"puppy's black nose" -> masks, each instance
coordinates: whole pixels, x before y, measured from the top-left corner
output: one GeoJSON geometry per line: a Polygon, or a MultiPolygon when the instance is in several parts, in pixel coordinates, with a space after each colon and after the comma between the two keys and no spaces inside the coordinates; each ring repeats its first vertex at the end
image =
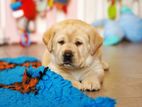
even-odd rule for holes
{"type": "Polygon", "coordinates": [[[73,56],[72,51],[65,51],[64,53],[64,57],[67,58],[71,58],[73,56]]]}
{"type": "Polygon", "coordinates": [[[72,63],[72,59],[73,55],[72,51],[68,50],[64,52],[63,56],[63,60],[65,64],[68,64],[72,63]]]}

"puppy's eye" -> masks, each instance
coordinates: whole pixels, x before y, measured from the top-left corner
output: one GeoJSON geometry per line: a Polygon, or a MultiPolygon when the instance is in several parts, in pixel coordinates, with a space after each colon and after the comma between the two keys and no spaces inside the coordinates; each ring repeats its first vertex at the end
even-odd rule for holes
{"type": "Polygon", "coordinates": [[[61,41],[58,41],[59,44],[62,45],[65,43],[62,39],[61,41]]]}
{"type": "Polygon", "coordinates": [[[75,44],[77,46],[79,46],[83,44],[82,42],[78,41],[76,41],[75,44]]]}

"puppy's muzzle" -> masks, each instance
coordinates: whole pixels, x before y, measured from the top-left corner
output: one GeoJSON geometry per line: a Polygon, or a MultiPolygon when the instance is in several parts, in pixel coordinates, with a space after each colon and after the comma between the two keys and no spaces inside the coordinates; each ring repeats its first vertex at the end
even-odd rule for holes
{"type": "Polygon", "coordinates": [[[73,52],[69,50],[66,50],[63,55],[63,63],[66,64],[71,64],[72,62],[73,56],[73,52]]]}

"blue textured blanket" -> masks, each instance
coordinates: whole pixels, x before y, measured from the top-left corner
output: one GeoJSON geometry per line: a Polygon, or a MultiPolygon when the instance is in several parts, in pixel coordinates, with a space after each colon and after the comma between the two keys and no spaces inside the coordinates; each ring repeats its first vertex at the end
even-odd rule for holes
{"type": "Polygon", "coordinates": [[[32,92],[23,94],[18,91],[9,89],[1,88],[0,89],[0,107],[47,107],[115,107],[115,100],[108,97],[103,97],[91,98],[84,94],[79,90],[73,87],[69,81],[65,80],[59,75],[53,72],[48,68],[41,66],[37,68],[33,68],[32,66],[28,67],[28,69],[24,66],[19,65],[26,62],[33,62],[38,61],[36,58],[32,57],[19,57],[17,58],[1,58],[0,61],[4,61],[11,64],[17,64],[15,67],[7,69],[0,70],[0,84],[7,84],[5,85],[11,84],[15,82],[20,82],[22,81],[22,77],[24,73],[25,69],[27,69],[27,71],[31,76],[32,77],[39,77],[41,73],[44,74],[37,84],[35,88],[38,90],[36,93],[32,92]]]}

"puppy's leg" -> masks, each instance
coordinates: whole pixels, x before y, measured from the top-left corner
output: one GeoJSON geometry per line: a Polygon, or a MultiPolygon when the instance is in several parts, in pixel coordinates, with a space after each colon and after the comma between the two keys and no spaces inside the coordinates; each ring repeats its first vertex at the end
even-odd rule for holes
{"type": "Polygon", "coordinates": [[[82,90],[91,90],[89,91],[95,90],[99,90],[101,88],[101,84],[103,80],[104,74],[104,70],[100,60],[98,59],[99,60],[95,60],[95,62],[93,66],[90,70],[85,76],[84,80],[82,82],[82,90]]]}

